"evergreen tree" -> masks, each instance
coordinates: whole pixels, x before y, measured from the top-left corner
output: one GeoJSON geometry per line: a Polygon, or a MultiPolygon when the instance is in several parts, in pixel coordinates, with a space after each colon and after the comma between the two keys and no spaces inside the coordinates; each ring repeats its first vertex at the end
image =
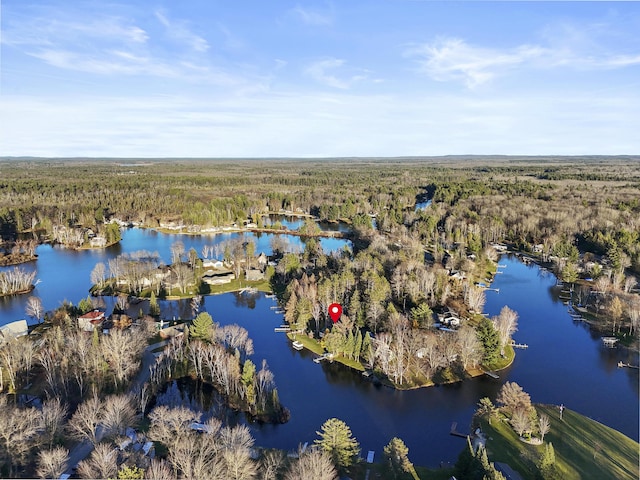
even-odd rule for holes
{"type": "Polygon", "coordinates": [[[154,291],[151,292],[149,307],[149,315],[150,315],[154,317],[158,317],[160,314],[160,310],[158,302],[154,291]]]}
{"type": "Polygon", "coordinates": [[[316,444],[331,457],[335,465],[340,469],[348,467],[354,463],[360,451],[359,445],[356,439],[352,436],[352,432],[345,422],[336,418],[330,418],[322,425],[321,430],[316,432],[321,438],[315,441],[316,444]]]}
{"type": "Polygon", "coordinates": [[[192,322],[190,330],[190,335],[192,338],[201,340],[206,342],[210,342],[213,338],[214,328],[214,324],[211,315],[206,312],[201,312],[192,322]]]}
{"type": "Polygon", "coordinates": [[[408,458],[408,448],[400,438],[394,437],[384,448],[384,455],[386,462],[386,464],[393,478],[400,478],[403,473],[411,473],[413,466],[408,458]]]}
{"type": "Polygon", "coordinates": [[[495,329],[491,320],[485,317],[483,317],[477,328],[477,334],[479,339],[483,346],[484,352],[482,362],[485,364],[489,364],[497,360],[500,354],[500,338],[498,333],[495,329]]]}
{"type": "Polygon", "coordinates": [[[254,363],[248,358],[243,365],[241,380],[242,384],[245,386],[245,397],[248,404],[252,406],[256,404],[255,383],[254,385],[255,380],[256,368],[254,363]]]}
{"type": "Polygon", "coordinates": [[[539,477],[545,480],[559,480],[561,477],[558,471],[556,463],[555,454],[553,446],[551,442],[545,445],[543,452],[538,463],[539,473],[539,477]]]}

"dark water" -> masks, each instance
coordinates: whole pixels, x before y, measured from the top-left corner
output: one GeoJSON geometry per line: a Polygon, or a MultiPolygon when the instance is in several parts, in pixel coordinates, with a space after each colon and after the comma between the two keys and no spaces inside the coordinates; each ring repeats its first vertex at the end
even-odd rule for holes
{"type": "Polygon", "coordinates": [[[458,422],[460,432],[466,430],[478,400],[484,396],[494,399],[503,381],[516,381],[530,394],[534,402],[562,404],[621,431],[638,441],[638,370],[616,368],[618,360],[637,362],[637,355],[602,348],[599,338],[593,337],[584,326],[573,322],[565,306],[558,300],[554,277],[535,266],[528,267],[515,259],[503,257],[499,263],[508,265],[492,284],[501,292],[487,292],[486,312],[495,316],[505,304],[520,313],[519,328],[514,336],[517,342],[529,344],[528,350],[518,350],[514,365],[500,373],[500,380],[480,378],[453,385],[402,392],[376,386],[363,380],[361,376],[339,365],[312,363],[313,353],[294,350],[283,334],[274,333],[273,328],[281,323],[281,316],[268,309],[274,302],[261,296],[253,299],[250,307],[244,306],[247,300],[236,294],[206,298],[205,307],[219,323],[238,323],[248,329],[254,341],[256,363],[265,357],[276,377],[281,400],[291,411],[291,421],[285,425],[253,426],[257,444],[294,450],[298,442],[312,441],[321,425],[327,418],[337,417],[348,423],[364,450],[374,450],[381,456],[383,446],[394,436],[400,436],[409,447],[411,460],[419,464],[436,466],[442,461],[454,462],[464,444],[462,439],[448,435],[452,422],[458,422]]]}
{"type": "MultiPolygon", "coordinates": [[[[517,381],[531,396],[533,401],[564,405],[621,431],[637,441],[639,416],[638,370],[616,368],[618,360],[638,364],[638,356],[616,349],[607,351],[583,324],[574,323],[557,296],[554,277],[535,266],[526,266],[514,258],[503,257],[499,262],[507,266],[491,286],[500,289],[499,293],[488,291],[485,311],[494,316],[505,304],[518,311],[520,318],[515,340],[530,345],[528,350],[518,350],[514,365],[500,373],[500,381],[483,377],[454,385],[400,392],[374,385],[363,380],[361,376],[339,365],[315,364],[311,352],[294,350],[284,335],[273,331],[283,320],[269,308],[275,302],[259,294],[253,297],[234,294],[205,297],[203,306],[220,324],[237,323],[248,329],[255,345],[254,363],[259,364],[264,357],[274,373],[281,400],[291,411],[291,421],[285,425],[252,426],[257,445],[295,449],[299,442],[313,441],[322,423],[330,417],[339,417],[350,426],[364,451],[375,450],[378,459],[384,445],[394,436],[400,436],[410,449],[410,458],[418,464],[436,466],[442,461],[453,462],[464,445],[464,440],[449,435],[451,423],[456,421],[460,431],[466,430],[478,400],[485,395],[493,399],[504,381],[517,381]]],[[[102,251],[70,251],[45,246],[39,247],[38,276],[42,281],[35,293],[42,298],[46,309],[55,308],[63,298],[76,302],[87,294],[90,272],[97,261],[103,261],[123,251],[157,250],[167,262],[171,244],[178,238],[184,242],[187,249],[213,243],[232,236],[200,237],[166,235],[151,231],[134,229],[127,231],[121,245],[102,251]]],[[[4,299],[0,306],[0,325],[24,316],[26,296],[4,299]]],[[[258,251],[269,252],[269,235],[257,237],[258,251]]],[[[335,240],[330,243],[332,248],[343,248],[345,241],[335,240]]],[[[290,237],[291,242],[300,242],[299,237],[290,237]]],[[[175,313],[180,316],[180,308],[176,302],[175,313]]]]}

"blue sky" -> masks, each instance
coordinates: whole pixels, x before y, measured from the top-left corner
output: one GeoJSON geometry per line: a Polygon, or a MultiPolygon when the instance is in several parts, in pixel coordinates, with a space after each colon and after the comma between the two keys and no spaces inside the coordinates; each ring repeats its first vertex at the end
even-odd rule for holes
{"type": "Polygon", "coordinates": [[[631,2],[438,2],[413,0],[285,1],[68,1],[3,0],[1,6],[0,155],[171,157],[294,157],[483,154],[639,154],[640,148],[640,3],[631,2]]]}

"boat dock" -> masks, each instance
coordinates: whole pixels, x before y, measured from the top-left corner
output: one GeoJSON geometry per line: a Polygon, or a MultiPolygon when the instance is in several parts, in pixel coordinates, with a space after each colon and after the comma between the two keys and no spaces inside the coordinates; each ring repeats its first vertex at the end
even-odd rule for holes
{"type": "Polygon", "coordinates": [[[483,373],[490,377],[494,379],[499,379],[499,377],[495,372],[487,371],[483,371],[483,373]]]}
{"type": "Polygon", "coordinates": [[[468,434],[464,434],[460,432],[457,431],[457,422],[453,422],[451,426],[450,435],[459,437],[463,438],[467,438],[469,436],[468,434]]]}
{"type": "Polygon", "coordinates": [[[529,348],[527,344],[516,343],[515,341],[512,341],[510,345],[514,348],[525,349],[529,348]]]}
{"type": "Polygon", "coordinates": [[[602,337],[602,342],[604,346],[610,348],[614,348],[619,340],[618,338],[614,337],[602,337]]]}
{"type": "Polygon", "coordinates": [[[326,353],[322,355],[314,358],[313,361],[318,364],[322,361],[324,360],[333,361],[333,355],[329,353],[326,353]]]}
{"type": "Polygon", "coordinates": [[[274,328],[274,331],[277,332],[288,332],[292,329],[290,327],[286,327],[282,326],[280,327],[278,327],[274,328]]]}
{"type": "Polygon", "coordinates": [[[640,366],[628,364],[621,361],[619,361],[617,365],[619,369],[620,368],[625,368],[640,369],[640,366]]]}

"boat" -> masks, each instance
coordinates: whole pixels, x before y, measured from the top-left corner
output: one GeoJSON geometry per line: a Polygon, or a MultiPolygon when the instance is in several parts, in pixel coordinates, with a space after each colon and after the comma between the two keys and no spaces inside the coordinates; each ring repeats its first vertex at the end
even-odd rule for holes
{"type": "Polygon", "coordinates": [[[293,342],[292,345],[296,350],[302,350],[304,347],[304,345],[300,342],[296,340],[296,341],[293,342]]]}

